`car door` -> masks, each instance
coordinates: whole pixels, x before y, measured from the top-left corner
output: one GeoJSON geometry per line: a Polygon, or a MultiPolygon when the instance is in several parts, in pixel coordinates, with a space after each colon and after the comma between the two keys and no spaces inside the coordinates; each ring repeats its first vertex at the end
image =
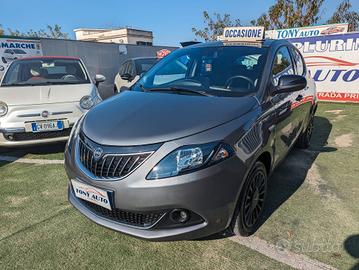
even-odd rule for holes
{"type": "MultiPolygon", "coordinates": [[[[297,99],[293,106],[297,106],[296,110],[300,113],[300,119],[299,119],[302,129],[305,127],[309,119],[312,102],[315,99],[309,89],[309,85],[307,87],[299,91],[298,90],[298,95],[296,99],[297,99]]],[[[297,49],[293,47],[290,47],[291,54],[293,58],[293,62],[295,67],[295,73],[298,75],[303,76],[309,79],[309,75],[307,72],[303,57],[301,55],[297,49]]]]}
{"type": "MultiPolygon", "coordinates": [[[[299,121],[301,117],[298,108],[294,106],[299,93],[297,91],[292,93],[284,93],[278,94],[272,97],[272,102],[274,105],[276,113],[275,138],[275,143],[274,160],[275,164],[281,161],[285,156],[298,137],[300,130],[299,121]]],[[[282,46],[277,51],[274,58],[272,66],[271,80],[274,87],[278,85],[281,76],[295,73],[294,66],[292,60],[291,55],[287,46],[282,46]]]]}

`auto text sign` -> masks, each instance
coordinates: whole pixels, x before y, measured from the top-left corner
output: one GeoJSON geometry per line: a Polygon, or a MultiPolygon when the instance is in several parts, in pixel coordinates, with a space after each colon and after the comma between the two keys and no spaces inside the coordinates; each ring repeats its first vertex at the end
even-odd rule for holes
{"type": "Polygon", "coordinates": [[[243,41],[252,42],[260,41],[264,39],[264,27],[226,27],[228,28],[224,28],[223,35],[219,37],[220,40],[225,41],[234,42],[238,41],[243,42],[243,41]]]}
{"type": "Polygon", "coordinates": [[[359,102],[359,32],[355,33],[351,33],[336,35],[323,36],[307,38],[299,38],[289,39],[300,51],[304,57],[307,66],[313,79],[316,83],[318,99],[326,101],[359,102]]]}
{"type": "Polygon", "coordinates": [[[42,49],[41,45],[40,40],[25,39],[17,38],[0,38],[0,79],[4,72],[6,67],[14,60],[26,57],[35,56],[42,56],[42,49]]]}
{"type": "Polygon", "coordinates": [[[112,209],[107,191],[85,184],[76,180],[71,180],[72,186],[76,197],[90,202],[111,210],[112,209]]]}
{"type": "Polygon", "coordinates": [[[282,39],[301,38],[321,36],[337,34],[343,34],[348,32],[348,23],[343,23],[341,24],[320,25],[318,26],[304,27],[285,29],[269,30],[265,32],[265,37],[268,39],[282,39]]]}

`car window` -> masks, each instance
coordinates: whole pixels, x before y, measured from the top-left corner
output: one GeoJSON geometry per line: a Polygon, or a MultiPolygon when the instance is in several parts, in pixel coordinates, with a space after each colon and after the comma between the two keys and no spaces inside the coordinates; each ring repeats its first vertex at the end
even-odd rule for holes
{"type": "Polygon", "coordinates": [[[138,59],[135,61],[136,69],[136,73],[140,75],[141,74],[147,72],[153,65],[157,63],[158,59],[154,58],[146,58],[142,59],[138,59]]]}
{"type": "Polygon", "coordinates": [[[17,54],[26,54],[26,52],[20,49],[14,49],[14,52],[17,54]]]}
{"type": "Polygon", "coordinates": [[[9,69],[7,73],[6,74],[7,82],[8,84],[12,84],[17,82],[17,77],[18,79],[19,75],[20,66],[15,64],[15,67],[14,65],[14,63],[9,69]],[[14,67],[12,67],[13,65],[14,67]],[[10,71],[11,69],[11,73],[10,71]]]}
{"type": "Polygon", "coordinates": [[[7,49],[3,52],[12,54],[13,53],[12,50],[8,49],[7,49]]]}
{"type": "Polygon", "coordinates": [[[278,85],[279,79],[281,76],[290,74],[294,74],[294,69],[292,63],[291,57],[287,47],[283,46],[277,52],[275,58],[274,56],[274,61],[272,69],[272,77],[274,85],[278,85]]]}
{"type": "Polygon", "coordinates": [[[127,61],[123,63],[122,63],[119,70],[119,75],[121,76],[125,74],[126,64],[127,66],[128,61],[127,61]]]}
{"type": "Polygon", "coordinates": [[[129,61],[127,69],[127,73],[133,75],[131,76],[136,76],[135,67],[134,69],[133,61],[129,61]]]}
{"type": "Polygon", "coordinates": [[[91,83],[84,67],[80,61],[75,59],[63,59],[59,58],[51,59],[42,58],[38,59],[30,59],[13,62],[6,73],[1,86],[21,85],[62,84],[72,84],[91,83]]]}
{"type": "Polygon", "coordinates": [[[145,74],[134,88],[140,90],[144,88],[147,89],[155,88],[158,92],[158,88],[169,90],[179,88],[183,88],[208,92],[209,94],[221,96],[243,96],[253,94],[258,90],[259,82],[262,77],[263,69],[265,65],[267,57],[267,47],[248,46],[226,45],[227,46],[190,47],[178,50],[173,52],[158,63],[145,74]],[[136,87],[142,85],[143,87],[136,87]]]}
{"type": "Polygon", "coordinates": [[[296,74],[299,75],[304,75],[305,73],[305,65],[302,57],[298,51],[294,48],[291,48],[292,53],[293,57],[293,61],[296,66],[296,74]]]}
{"type": "Polygon", "coordinates": [[[160,85],[174,81],[185,78],[187,71],[188,70],[190,65],[191,59],[189,55],[183,55],[172,61],[170,62],[166,65],[154,76],[154,80],[153,85],[158,86],[156,85],[160,85]]]}

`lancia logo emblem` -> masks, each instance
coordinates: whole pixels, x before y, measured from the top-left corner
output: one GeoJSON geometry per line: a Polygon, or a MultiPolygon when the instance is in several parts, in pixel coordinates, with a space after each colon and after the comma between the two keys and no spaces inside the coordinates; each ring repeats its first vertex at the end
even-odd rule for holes
{"type": "Polygon", "coordinates": [[[100,148],[96,148],[93,153],[94,161],[96,162],[102,157],[103,153],[103,149],[99,147],[100,148]]]}
{"type": "Polygon", "coordinates": [[[47,111],[43,111],[41,114],[43,118],[47,118],[49,116],[49,112],[47,111]]]}

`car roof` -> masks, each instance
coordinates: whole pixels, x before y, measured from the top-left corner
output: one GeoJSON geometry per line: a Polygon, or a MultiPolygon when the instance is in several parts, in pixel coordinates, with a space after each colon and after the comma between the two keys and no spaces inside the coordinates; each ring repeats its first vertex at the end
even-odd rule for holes
{"type": "Polygon", "coordinates": [[[26,57],[19,59],[15,60],[17,61],[30,60],[38,60],[36,59],[40,60],[45,59],[43,60],[48,59],[64,59],[75,60],[79,60],[81,59],[77,57],[63,56],[29,56],[31,57],[26,57]]]}
{"type": "Polygon", "coordinates": [[[133,58],[129,58],[135,61],[138,60],[142,60],[151,59],[155,60],[158,58],[154,57],[135,57],[133,58]]]}

